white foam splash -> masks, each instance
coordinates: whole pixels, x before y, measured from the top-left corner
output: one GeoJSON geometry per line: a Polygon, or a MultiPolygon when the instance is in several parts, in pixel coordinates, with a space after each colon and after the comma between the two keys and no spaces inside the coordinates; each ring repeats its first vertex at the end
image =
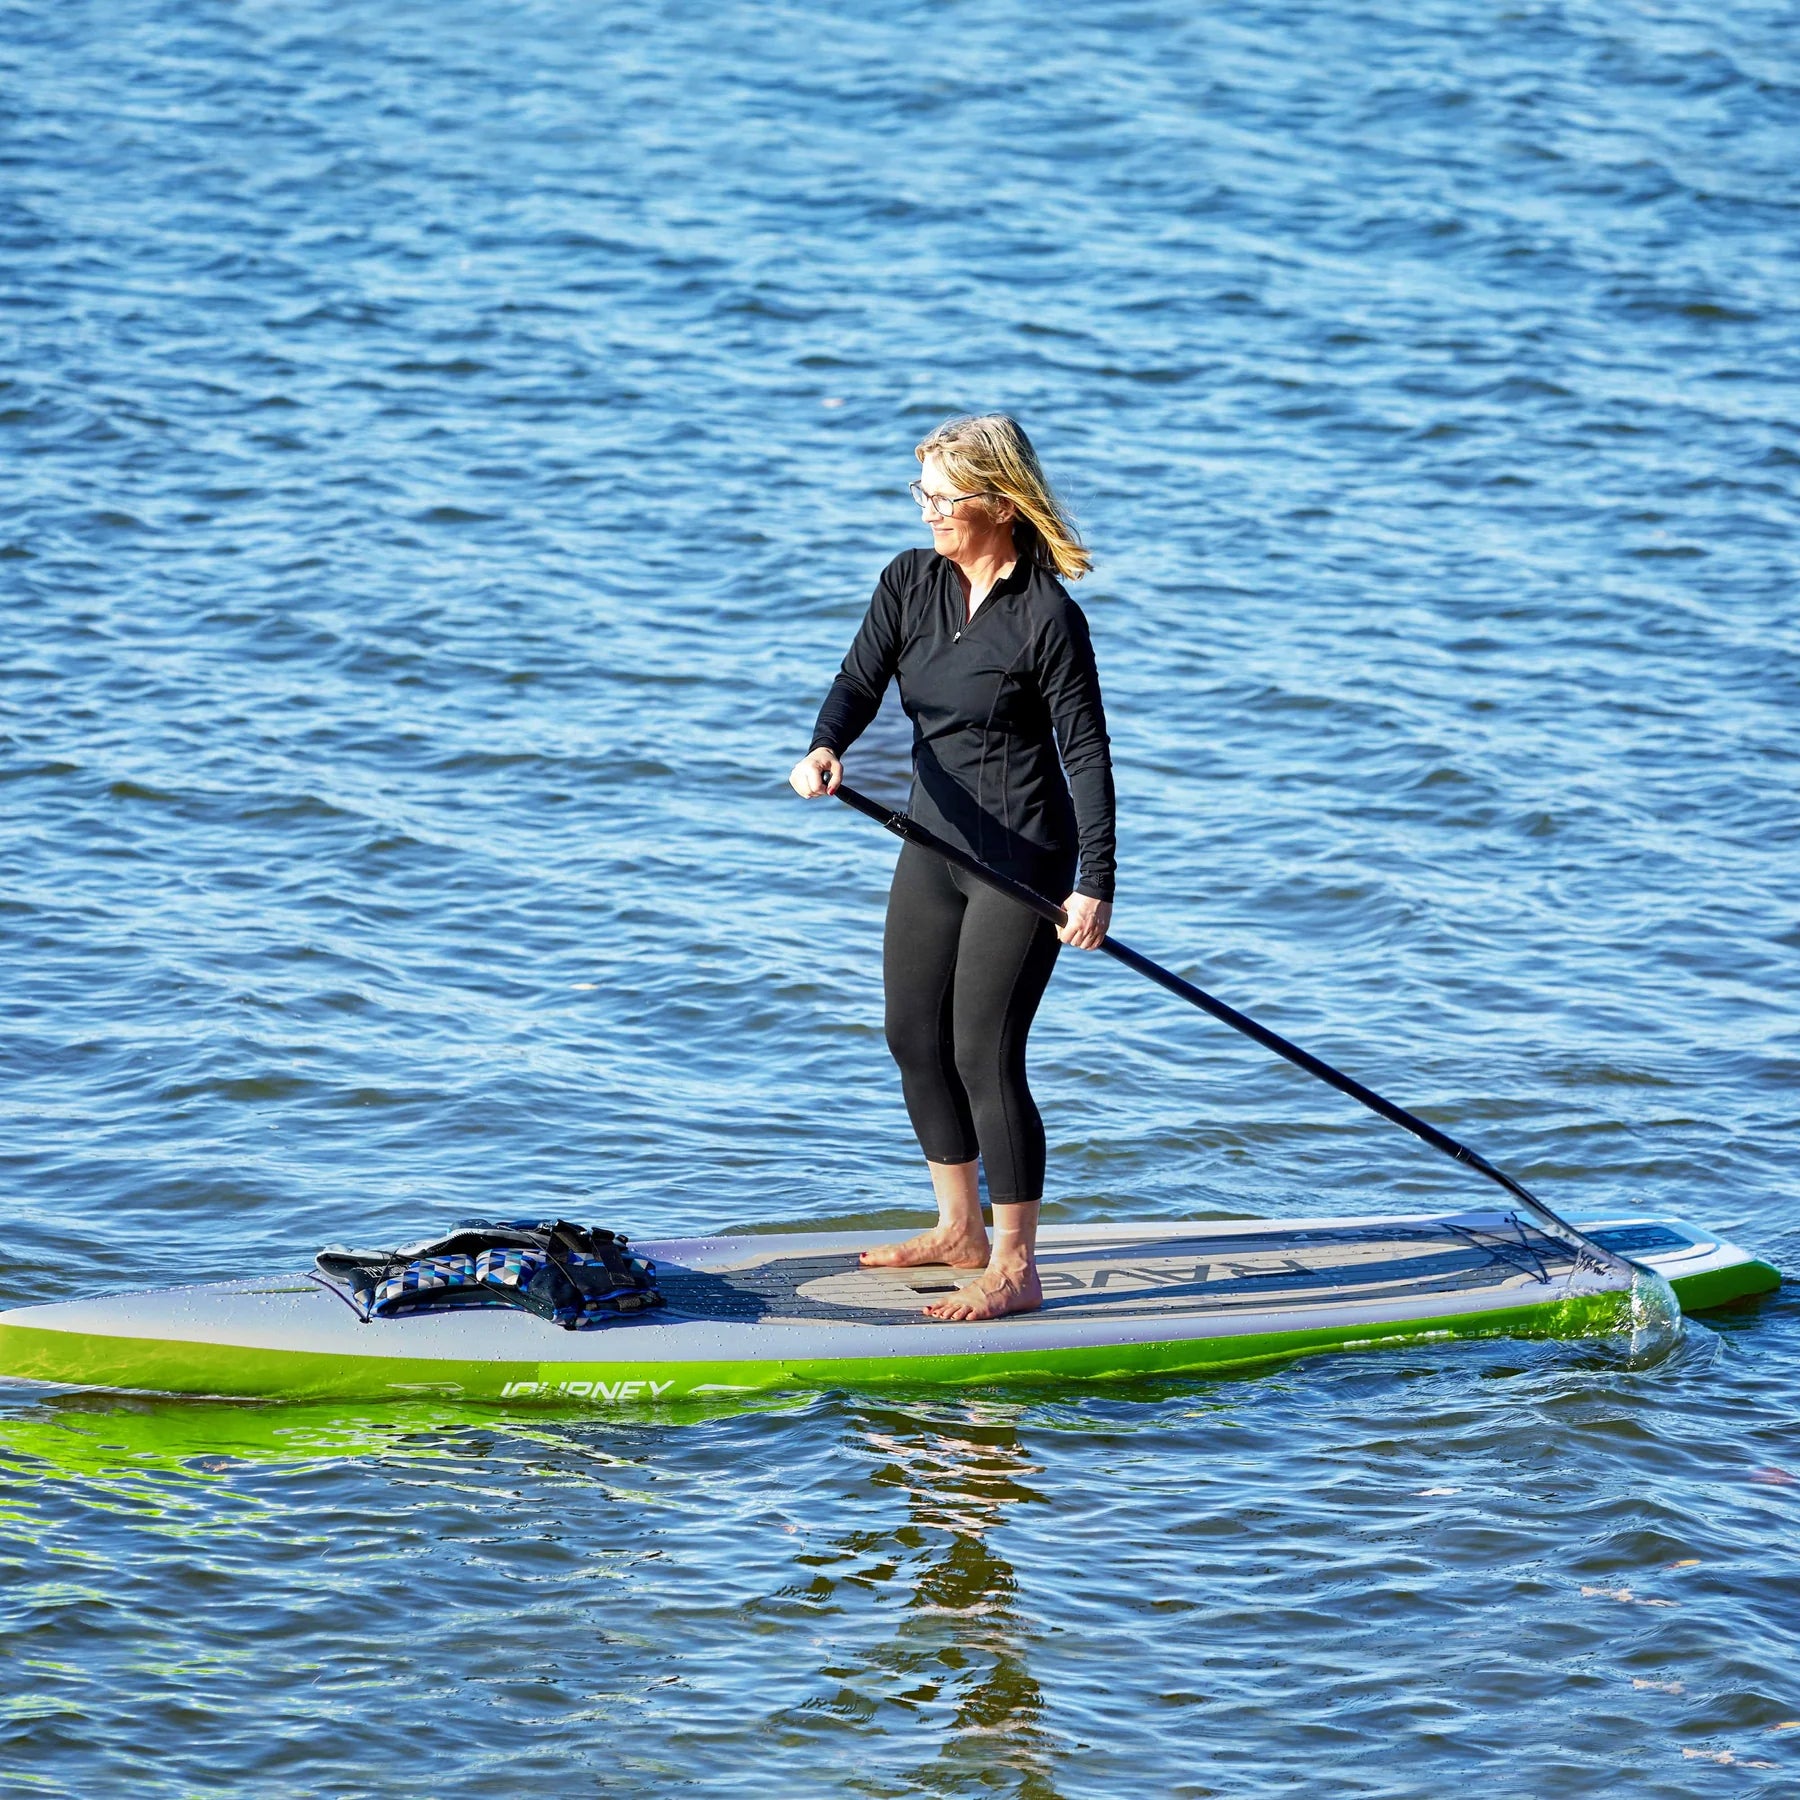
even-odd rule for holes
{"type": "Polygon", "coordinates": [[[1630,1359],[1634,1366],[1659,1361],[1672,1352],[1682,1339],[1685,1327],[1679,1299],[1667,1280],[1651,1269],[1638,1265],[1634,1269],[1630,1293],[1630,1359]]]}

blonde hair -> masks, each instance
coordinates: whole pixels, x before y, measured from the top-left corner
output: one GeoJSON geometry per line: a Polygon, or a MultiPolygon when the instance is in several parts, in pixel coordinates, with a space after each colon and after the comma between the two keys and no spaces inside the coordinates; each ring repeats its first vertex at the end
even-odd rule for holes
{"type": "Polygon", "coordinates": [[[1068,514],[1050,486],[1024,429],[1007,414],[959,416],[937,426],[915,450],[920,463],[935,454],[959,492],[997,497],[1012,502],[1015,509],[1014,543],[1021,560],[1049,569],[1064,579],[1077,579],[1090,570],[1093,562],[1068,514]]]}

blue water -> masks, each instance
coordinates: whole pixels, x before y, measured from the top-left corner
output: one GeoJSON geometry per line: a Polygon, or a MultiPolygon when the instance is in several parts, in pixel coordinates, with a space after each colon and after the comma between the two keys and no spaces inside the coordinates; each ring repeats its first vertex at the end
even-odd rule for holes
{"type": "MultiPolygon", "coordinates": [[[[879,1034],[878,940],[892,840],[783,786],[880,565],[918,538],[911,445],[946,412],[1004,406],[1024,418],[1097,551],[1085,585],[1114,731],[1122,812],[1120,934],[1473,1142],[1568,1212],[1627,1205],[1695,1220],[1799,1268],[1800,608],[1796,603],[1800,36],[1785,4],[1381,4],[792,6],[31,3],[0,7],[0,943],[6,1304],[304,1263],[323,1240],[403,1234],[470,1211],[554,1208],[656,1237],[744,1224],[915,1219],[926,1191],[879,1034]]],[[[0,1402],[0,1793],[7,1795],[1362,1795],[1786,1795],[1800,1766],[1800,1310],[1789,1292],[1700,1322],[1660,1358],[1613,1343],[1431,1346],[1230,1380],[1018,1393],[819,1395],[718,1415],[247,1407],[10,1392],[0,1402]]],[[[1064,958],[1033,1043],[1057,1219],[1410,1209],[1478,1197],[1454,1167],[1098,958],[1064,958]]],[[[884,716],[850,763],[859,785],[900,791],[904,722],[884,716]]]]}

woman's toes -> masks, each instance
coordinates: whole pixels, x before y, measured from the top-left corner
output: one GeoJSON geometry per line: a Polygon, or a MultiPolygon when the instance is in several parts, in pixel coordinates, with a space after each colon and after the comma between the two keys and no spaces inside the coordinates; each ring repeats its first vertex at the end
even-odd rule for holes
{"type": "Polygon", "coordinates": [[[1003,1278],[974,1282],[966,1285],[949,1298],[924,1308],[925,1315],[946,1322],[967,1322],[989,1320],[1038,1309],[1042,1304],[1041,1288],[1034,1276],[1024,1281],[1003,1278]]]}

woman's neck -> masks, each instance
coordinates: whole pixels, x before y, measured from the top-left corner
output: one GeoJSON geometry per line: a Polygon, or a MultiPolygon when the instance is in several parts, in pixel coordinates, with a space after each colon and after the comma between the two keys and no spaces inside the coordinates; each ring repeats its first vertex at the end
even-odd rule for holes
{"type": "Polygon", "coordinates": [[[1007,576],[1016,564],[1016,553],[1009,530],[1004,537],[956,564],[965,592],[967,616],[971,620],[997,584],[1007,576]]]}

